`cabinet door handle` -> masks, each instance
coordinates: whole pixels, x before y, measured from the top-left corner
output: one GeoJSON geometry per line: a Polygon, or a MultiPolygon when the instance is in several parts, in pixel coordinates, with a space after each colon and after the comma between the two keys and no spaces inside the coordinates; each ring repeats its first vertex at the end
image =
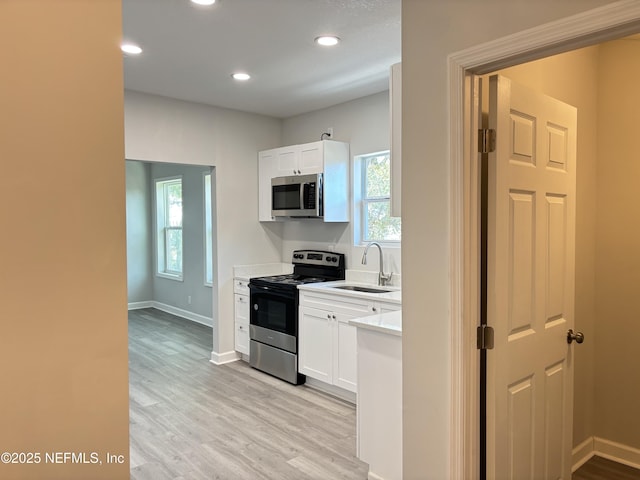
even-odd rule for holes
{"type": "Polygon", "coordinates": [[[336,316],[334,315],[332,315],[332,319],[335,320],[336,318],[336,316]]]}
{"type": "Polygon", "coordinates": [[[372,307],[372,311],[375,312],[377,311],[377,308],[376,307],[372,307]]]}
{"type": "Polygon", "coordinates": [[[331,315],[329,314],[327,314],[327,318],[330,320],[331,319],[331,315]]]}

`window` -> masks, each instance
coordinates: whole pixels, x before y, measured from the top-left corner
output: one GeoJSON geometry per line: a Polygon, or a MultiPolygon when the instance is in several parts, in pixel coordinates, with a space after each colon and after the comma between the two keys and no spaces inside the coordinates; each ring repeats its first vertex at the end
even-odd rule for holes
{"type": "Polygon", "coordinates": [[[361,174],[355,177],[361,180],[359,191],[360,195],[355,197],[360,201],[359,223],[361,226],[359,234],[360,243],[365,243],[373,241],[388,243],[396,243],[401,241],[401,220],[397,217],[391,217],[390,202],[390,155],[388,151],[359,157],[359,167],[355,170],[361,174]]]}
{"type": "Polygon", "coordinates": [[[211,173],[204,174],[204,207],[205,243],[205,285],[212,286],[213,282],[213,262],[212,258],[213,246],[212,221],[212,206],[211,173]]]}
{"type": "Polygon", "coordinates": [[[177,178],[156,180],[156,205],[157,227],[157,271],[160,276],[182,280],[183,270],[183,231],[182,178],[177,178]]]}

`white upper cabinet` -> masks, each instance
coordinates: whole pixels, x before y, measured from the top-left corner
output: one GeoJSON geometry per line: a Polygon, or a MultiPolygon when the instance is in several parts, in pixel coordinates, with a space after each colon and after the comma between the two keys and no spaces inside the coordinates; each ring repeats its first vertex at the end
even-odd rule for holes
{"type": "Polygon", "coordinates": [[[303,175],[307,174],[322,173],[324,161],[323,160],[323,142],[313,142],[313,143],[284,147],[268,151],[272,153],[275,158],[277,163],[276,176],[303,175]]]}
{"type": "Polygon", "coordinates": [[[390,142],[391,176],[391,216],[396,217],[401,217],[401,143],[402,121],[401,110],[402,102],[401,85],[402,81],[401,76],[401,63],[391,65],[390,80],[390,110],[391,138],[390,142]]]}
{"type": "Polygon", "coordinates": [[[276,154],[277,149],[260,152],[258,157],[259,183],[258,201],[259,211],[259,221],[277,221],[271,214],[271,206],[272,202],[271,193],[271,178],[281,176],[278,172],[278,158],[276,154]]]}
{"type": "Polygon", "coordinates": [[[313,174],[323,173],[323,200],[324,222],[348,222],[350,218],[350,180],[349,143],[328,140],[323,140],[310,143],[277,148],[259,152],[258,158],[259,176],[259,221],[266,222],[280,220],[272,217],[271,179],[277,177],[313,174]]]}

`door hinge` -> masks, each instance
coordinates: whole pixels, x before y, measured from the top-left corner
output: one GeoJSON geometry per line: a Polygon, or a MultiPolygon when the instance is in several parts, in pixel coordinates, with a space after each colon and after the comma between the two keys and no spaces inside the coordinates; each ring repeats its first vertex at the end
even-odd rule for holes
{"type": "Polygon", "coordinates": [[[495,129],[478,129],[478,149],[479,153],[490,153],[495,151],[496,141],[496,133],[495,129]]]}
{"type": "Polygon", "coordinates": [[[488,350],[494,348],[494,329],[487,325],[481,325],[477,327],[477,349],[482,350],[488,350]]]}

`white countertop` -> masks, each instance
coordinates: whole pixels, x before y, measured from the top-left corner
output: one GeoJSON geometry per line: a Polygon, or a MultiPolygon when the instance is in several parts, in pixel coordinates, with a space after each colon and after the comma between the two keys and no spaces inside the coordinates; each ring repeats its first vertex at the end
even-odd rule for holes
{"type": "Polygon", "coordinates": [[[349,324],[353,325],[359,328],[371,330],[391,335],[402,336],[402,311],[394,311],[381,314],[370,315],[368,316],[349,320],[349,324]]]}
{"type": "Polygon", "coordinates": [[[350,297],[365,298],[371,300],[378,300],[386,302],[402,304],[401,288],[392,286],[379,287],[375,285],[355,282],[347,280],[341,280],[339,281],[314,283],[297,286],[299,290],[305,290],[319,292],[334,295],[350,297]],[[365,287],[386,289],[391,291],[384,293],[377,293],[361,292],[336,288],[334,287],[342,285],[353,285],[365,287]]]}
{"type": "Polygon", "coordinates": [[[292,273],[293,269],[293,265],[284,263],[270,263],[268,264],[242,265],[237,265],[233,267],[233,275],[235,279],[249,281],[251,277],[256,277],[274,275],[279,275],[292,273]]]}

